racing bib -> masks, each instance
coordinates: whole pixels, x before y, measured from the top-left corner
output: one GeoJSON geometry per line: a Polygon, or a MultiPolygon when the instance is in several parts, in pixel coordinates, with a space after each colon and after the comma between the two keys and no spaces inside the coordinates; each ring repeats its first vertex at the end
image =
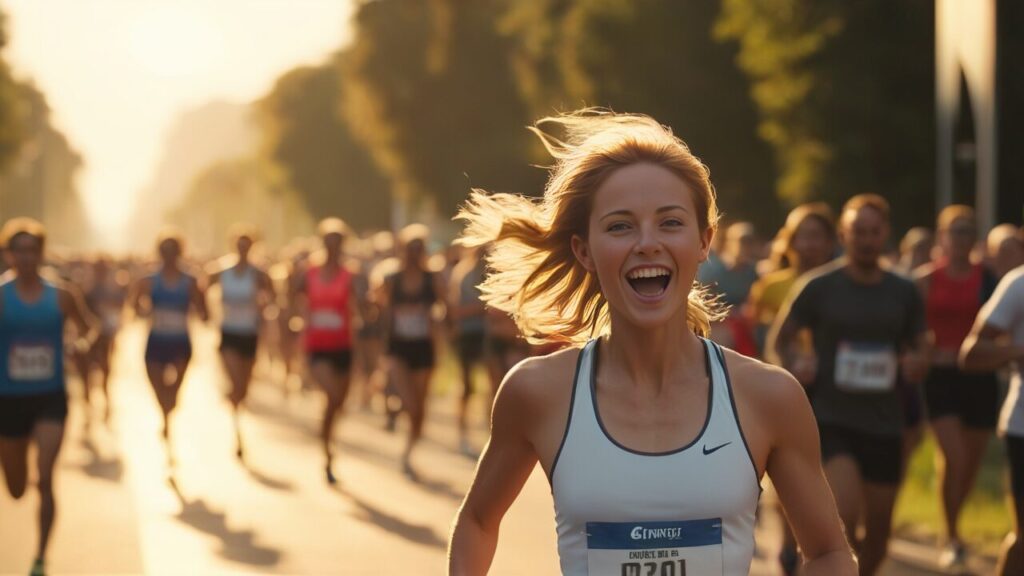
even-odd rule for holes
{"type": "Polygon", "coordinates": [[[47,343],[24,343],[14,342],[9,351],[8,362],[8,377],[14,381],[47,381],[53,379],[56,374],[56,354],[53,346],[47,343]]]}
{"type": "Polygon", "coordinates": [[[720,518],[700,520],[659,522],[590,522],[586,523],[587,541],[588,573],[595,576],[659,576],[720,575],[724,574],[723,561],[722,522],[720,518]]]}
{"type": "Polygon", "coordinates": [[[395,335],[401,339],[410,340],[427,339],[430,335],[430,320],[428,315],[422,310],[418,308],[413,308],[407,309],[399,308],[395,310],[395,335]]]}
{"type": "Polygon", "coordinates": [[[858,343],[842,341],[838,344],[834,377],[837,388],[848,392],[883,392],[891,390],[895,387],[898,374],[898,360],[894,346],[876,343],[858,343]]]}
{"type": "Polygon", "coordinates": [[[243,302],[223,301],[224,324],[231,326],[237,326],[258,327],[260,316],[259,311],[255,304],[251,302],[243,302]]]}
{"type": "Polygon", "coordinates": [[[345,321],[343,316],[336,311],[327,309],[313,310],[310,316],[310,327],[317,330],[340,331],[345,327],[345,321]]]}
{"type": "Polygon", "coordinates": [[[152,329],[154,332],[168,334],[178,334],[187,333],[187,313],[178,310],[154,309],[152,315],[152,329]]]}

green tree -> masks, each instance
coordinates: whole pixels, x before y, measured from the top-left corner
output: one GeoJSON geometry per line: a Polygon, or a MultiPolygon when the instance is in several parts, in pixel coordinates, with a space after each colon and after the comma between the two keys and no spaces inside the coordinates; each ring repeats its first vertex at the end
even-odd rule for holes
{"type": "Polygon", "coordinates": [[[516,87],[510,59],[510,40],[496,29],[505,3],[496,0],[409,2],[401,0],[381,0],[362,4],[355,17],[355,40],[342,57],[343,99],[347,117],[357,135],[368,146],[379,165],[390,175],[401,202],[447,219],[473,186],[517,192],[539,191],[544,173],[526,166],[527,114],[516,87]]]}
{"type": "MultiPolygon", "coordinates": [[[[18,84],[13,77],[8,63],[0,55],[0,172],[9,165],[16,155],[24,138],[24,130],[22,126],[22,107],[18,105],[20,97],[18,84]]],[[[6,17],[0,10],[0,53],[4,49],[7,43],[6,26],[6,17]]]]}
{"type": "Polygon", "coordinates": [[[931,222],[934,212],[920,207],[934,205],[934,5],[930,0],[844,2],[840,0],[767,0],[760,2],[723,0],[723,10],[715,32],[723,39],[735,39],[740,44],[739,64],[753,82],[752,96],[761,115],[759,133],[772,146],[778,168],[777,195],[789,205],[812,199],[824,199],[835,205],[858,192],[875,191],[885,195],[892,203],[897,227],[931,222]]]}
{"type": "Polygon", "coordinates": [[[390,183],[377,167],[362,143],[353,138],[349,125],[340,115],[340,73],[334,59],[322,65],[297,68],[280,77],[271,92],[256,104],[263,135],[262,154],[266,159],[280,167],[288,185],[296,191],[312,217],[341,216],[357,228],[383,228],[389,225],[391,200],[390,183]]]}

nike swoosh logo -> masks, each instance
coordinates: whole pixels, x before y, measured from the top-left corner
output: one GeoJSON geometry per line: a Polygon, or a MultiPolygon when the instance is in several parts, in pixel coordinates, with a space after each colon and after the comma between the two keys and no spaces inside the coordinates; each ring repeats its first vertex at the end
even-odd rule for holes
{"type": "Polygon", "coordinates": [[[706,444],[702,450],[704,455],[709,455],[732,443],[730,441],[710,449],[709,451],[706,444]]]}

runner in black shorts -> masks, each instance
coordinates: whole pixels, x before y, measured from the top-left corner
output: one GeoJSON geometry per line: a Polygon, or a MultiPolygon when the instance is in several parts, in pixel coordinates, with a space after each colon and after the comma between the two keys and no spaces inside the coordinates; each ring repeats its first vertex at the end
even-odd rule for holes
{"type": "Polygon", "coordinates": [[[859,555],[861,574],[874,574],[885,557],[891,528],[892,511],[901,477],[903,414],[899,388],[921,382],[928,368],[923,303],[913,283],[879,267],[879,261],[889,235],[889,206],[881,196],[866,194],[849,199],[842,211],[839,230],[847,256],[814,272],[794,292],[774,326],[768,349],[775,359],[794,372],[805,386],[813,387],[812,404],[819,425],[824,468],[846,527],[846,535],[859,555]],[[811,331],[815,352],[810,360],[800,358],[797,336],[803,328],[811,331]],[[857,524],[862,511],[866,530],[863,541],[857,542],[857,524]]]}
{"type": "Polygon", "coordinates": [[[17,499],[25,493],[28,477],[28,451],[30,442],[36,445],[37,485],[40,495],[38,548],[31,574],[37,576],[45,575],[45,555],[56,512],[53,484],[54,466],[62,444],[67,407],[64,368],[64,325],[73,322],[82,338],[75,344],[79,350],[88,350],[98,333],[100,327],[88,312],[81,297],[69,288],[43,279],[39,273],[45,245],[45,228],[35,220],[17,217],[7,222],[0,233],[0,246],[4,246],[13,272],[0,281],[0,460],[9,493],[17,499]]]}
{"type": "Polygon", "coordinates": [[[256,232],[248,226],[236,226],[232,234],[236,250],[235,254],[222,259],[219,268],[210,275],[210,286],[219,285],[221,294],[221,341],[219,350],[231,387],[228,399],[232,406],[236,441],[236,454],[239,459],[243,459],[244,453],[240,425],[240,407],[246,397],[251,380],[257,352],[258,337],[262,324],[262,312],[264,307],[276,298],[271,280],[265,271],[250,262],[250,253],[256,239],[256,232]]]}
{"type": "Polygon", "coordinates": [[[402,260],[399,271],[386,279],[384,314],[388,335],[387,355],[389,360],[389,370],[402,398],[403,408],[410,417],[409,435],[401,459],[403,472],[414,481],[419,478],[411,464],[411,454],[422,433],[430,380],[435,362],[434,358],[436,330],[431,313],[434,305],[443,305],[446,290],[439,274],[429,271],[426,266],[426,241],[430,231],[422,224],[412,224],[399,233],[402,260]]]}
{"type": "MultiPolygon", "coordinates": [[[[485,323],[486,309],[480,298],[479,286],[484,279],[485,265],[478,249],[465,249],[462,258],[454,269],[449,287],[449,316],[454,329],[454,338],[455,350],[459,361],[463,390],[459,398],[458,413],[459,449],[464,454],[475,459],[476,455],[469,442],[467,425],[469,402],[474,391],[473,380],[473,370],[484,360],[485,323]]],[[[492,402],[487,402],[488,413],[492,402]]]]}

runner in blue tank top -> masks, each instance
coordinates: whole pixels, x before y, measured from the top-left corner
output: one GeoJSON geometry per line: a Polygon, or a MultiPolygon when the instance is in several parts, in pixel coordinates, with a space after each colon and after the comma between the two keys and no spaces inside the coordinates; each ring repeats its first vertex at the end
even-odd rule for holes
{"type": "Polygon", "coordinates": [[[162,437],[166,447],[169,467],[173,467],[174,460],[170,442],[170,415],[176,405],[178,395],[192,352],[188,328],[189,311],[194,309],[204,322],[208,319],[204,296],[195,278],[182,270],[179,263],[182,253],[182,239],[175,234],[163,233],[157,243],[161,264],[158,272],[139,280],[133,293],[132,302],[137,315],[150,319],[150,329],[145,352],[147,374],[163,414],[162,437]]]}
{"type": "Polygon", "coordinates": [[[648,117],[590,110],[543,121],[558,124],[568,136],[562,141],[534,129],[558,161],[541,202],[519,196],[474,192],[459,216],[469,223],[462,240],[470,246],[495,241],[488,257],[490,274],[480,287],[488,305],[512,314],[521,332],[532,342],[566,342],[577,346],[520,363],[504,378],[493,408],[491,437],[456,521],[448,554],[451,574],[484,574],[496,548],[500,521],[539,461],[551,483],[562,573],[573,575],[668,574],[747,575],[754,550],[753,529],[762,476],[770,474],[804,555],[803,575],[853,575],[857,569],[822,470],[814,419],[804,392],[790,374],[705,341],[711,320],[722,316],[693,283],[699,264],[706,261],[719,216],[707,169],[671,131],[648,117]]]}
{"type": "Polygon", "coordinates": [[[38,551],[31,575],[45,574],[44,559],[56,509],[53,491],[53,470],[63,439],[67,405],[64,375],[64,328],[67,321],[73,322],[82,338],[75,345],[86,351],[98,335],[98,325],[88,312],[81,297],[69,287],[42,278],[40,274],[46,230],[36,221],[24,217],[9,220],[0,233],[0,245],[5,246],[12,271],[0,278],[0,461],[11,497],[19,498],[24,494],[27,482],[27,457],[30,440],[37,447],[38,485],[40,496],[38,551]]]}

